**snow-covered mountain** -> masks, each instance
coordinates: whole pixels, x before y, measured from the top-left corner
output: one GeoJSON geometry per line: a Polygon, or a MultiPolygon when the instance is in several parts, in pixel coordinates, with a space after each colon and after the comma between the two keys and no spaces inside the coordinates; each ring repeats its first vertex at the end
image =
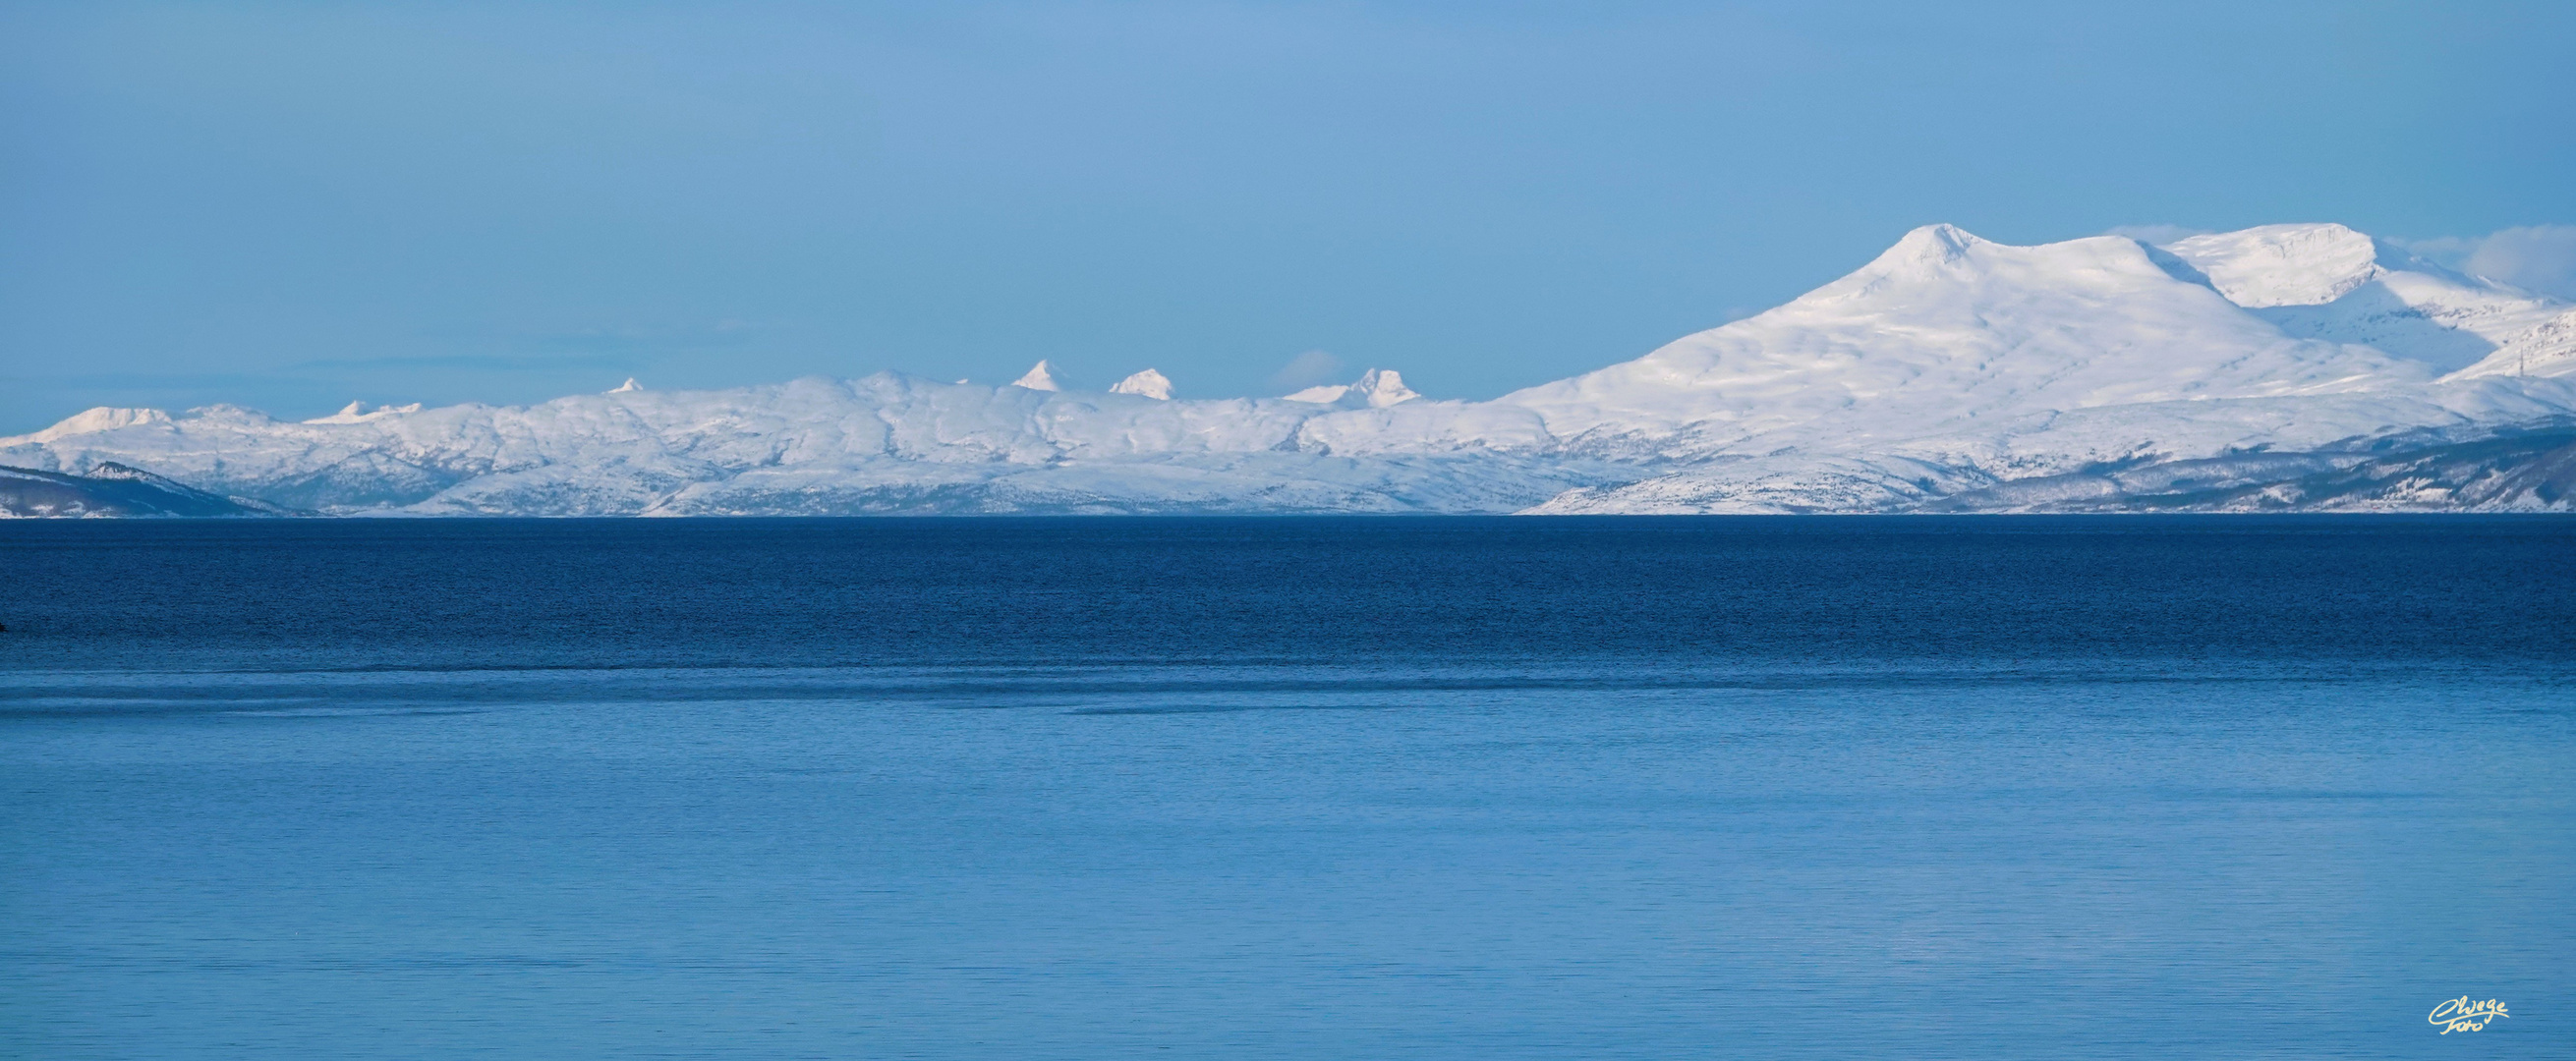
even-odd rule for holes
{"type": "MultiPolygon", "coordinates": [[[[2502,433],[2556,430],[2576,395],[2576,361],[2567,339],[2576,308],[2437,269],[2340,225],[2284,225],[2185,240],[2166,249],[2111,235],[2026,248],[1992,244],[1945,225],[1916,230],[1863,269],[1774,310],[1678,341],[1637,360],[1501,398],[1543,412],[1550,433],[1585,445],[1682,460],[1688,466],[1622,486],[1574,491],[1541,507],[1546,512],[1905,511],[2012,482],[2256,453],[2311,452],[2339,468],[2387,444],[2432,445],[2502,433]],[[2398,337],[2373,346],[2364,335],[2398,337]]],[[[2257,500],[2194,492],[2190,507],[2559,507],[2558,495],[2467,500],[2432,486],[2402,496],[2312,496],[2291,482],[2237,483],[2282,488],[2257,500]]],[[[2123,488],[2106,497],[2026,497],[1985,507],[2124,507],[2165,502],[2123,488]]]]}
{"type": "Polygon", "coordinates": [[[1939,224],[1914,231],[1857,272],[1768,312],[1678,340],[1639,359],[1479,403],[1423,399],[1390,370],[1276,399],[1173,400],[1170,380],[1149,368],[1102,394],[1066,390],[1045,361],[1009,387],[938,383],[894,374],[707,392],[616,391],[521,407],[351,408],[301,424],[221,405],[187,413],[98,408],[0,445],[0,463],[73,473],[117,461],[214,490],[317,511],[434,514],[657,514],[945,512],[1660,512],[2401,509],[2568,509],[2576,496],[2576,307],[2441,268],[2342,225],[2279,225],[2150,245],[2116,235],[2016,248],[1939,224]]]}

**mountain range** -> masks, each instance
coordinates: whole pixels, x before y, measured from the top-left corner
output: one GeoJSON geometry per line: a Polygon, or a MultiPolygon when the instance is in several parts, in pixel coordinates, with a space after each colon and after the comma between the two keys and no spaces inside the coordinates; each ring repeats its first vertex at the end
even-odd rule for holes
{"type": "Polygon", "coordinates": [[[1044,361],[1013,385],[945,383],[892,373],[715,391],[661,392],[634,385],[527,406],[363,407],[297,423],[222,404],[183,413],[100,407],[0,444],[0,464],[75,476],[123,465],[259,504],[334,514],[627,515],[916,513],[2302,511],[2564,511],[2576,500],[2576,306],[2447,269],[2344,225],[2300,223],[2151,243],[2114,235],[2011,247],[1941,224],[1914,230],[1861,269],[1777,308],[1672,342],[1638,359],[1483,401],[1431,401],[1389,370],[1279,398],[1178,400],[1164,375],[1147,368],[1105,392],[1066,391],[1044,361]]]}

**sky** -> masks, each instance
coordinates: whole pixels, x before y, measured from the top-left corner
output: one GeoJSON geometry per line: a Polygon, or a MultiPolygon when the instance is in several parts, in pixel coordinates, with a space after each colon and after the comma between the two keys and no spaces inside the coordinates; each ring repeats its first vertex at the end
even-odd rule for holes
{"type": "Polygon", "coordinates": [[[2339,221],[2539,289],[2576,293],[2576,3],[1400,3],[794,4],[0,3],[0,434],[28,431],[97,404],[181,409],[226,401],[300,419],[359,402],[523,404],[637,380],[650,389],[715,388],[888,370],[1001,384],[1043,357],[1091,389],[1155,366],[1188,398],[1272,394],[1385,366],[1433,398],[1481,398],[1638,356],[1667,341],[1779,303],[1861,265],[1913,226],[1943,221],[2013,244],[2123,231],[2215,230],[2286,221],[2339,221]]]}

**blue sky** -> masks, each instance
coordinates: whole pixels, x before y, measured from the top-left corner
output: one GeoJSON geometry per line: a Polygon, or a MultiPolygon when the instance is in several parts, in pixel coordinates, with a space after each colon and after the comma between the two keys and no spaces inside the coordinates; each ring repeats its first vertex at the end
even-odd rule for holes
{"type": "Polygon", "coordinates": [[[1150,364],[1190,396],[1278,393],[1306,366],[1393,367],[1433,397],[1483,397],[1638,355],[1667,340],[1784,300],[1857,266],[1912,226],[1944,220],[2005,242],[2038,242],[2145,224],[2214,229],[2328,219],[2467,256],[2528,263],[2532,284],[2568,282],[2576,199],[2576,4],[737,4],[26,4],[0,10],[0,433],[29,430],[92,405],[242,404],[302,418],[355,401],[523,403],[640,378],[649,388],[716,387],[888,369],[1001,383],[1043,356],[1094,388],[1150,364]]]}

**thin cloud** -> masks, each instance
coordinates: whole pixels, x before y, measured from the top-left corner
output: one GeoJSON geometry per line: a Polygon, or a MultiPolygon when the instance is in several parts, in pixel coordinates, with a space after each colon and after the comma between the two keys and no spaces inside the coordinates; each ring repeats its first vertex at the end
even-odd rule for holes
{"type": "Polygon", "coordinates": [[[1310,350],[1297,355],[1269,377],[1269,383],[1274,390],[1283,393],[1321,384],[1340,381],[1346,367],[1342,359],[1328,352],[1320,350],[1310,350]]]}
{"type": "Polygon", "coordinates": [[[2405,243],[2406,248],[2452,268],[2538,293],[2566,299],[2576,299],[2576,225],[2516,226],[2478,237],[2442,237],[2405,243]]]}

